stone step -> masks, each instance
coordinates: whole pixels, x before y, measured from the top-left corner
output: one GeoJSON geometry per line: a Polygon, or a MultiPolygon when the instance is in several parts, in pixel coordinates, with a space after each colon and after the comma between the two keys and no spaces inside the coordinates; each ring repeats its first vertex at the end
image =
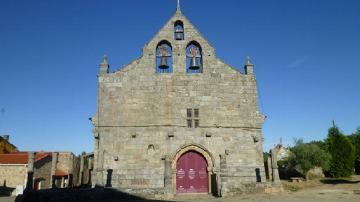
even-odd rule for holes
{"type": "Polygon", "coordinates": [[[190,200],[193,201],[197,201],[198,198],[200,201],[204,201],[212,199],[213,199],[217,198],[211,194],[207,193],[185,193],[183,194],[175,194],[173,200],[178,201],[186,201],[190,200]]]}

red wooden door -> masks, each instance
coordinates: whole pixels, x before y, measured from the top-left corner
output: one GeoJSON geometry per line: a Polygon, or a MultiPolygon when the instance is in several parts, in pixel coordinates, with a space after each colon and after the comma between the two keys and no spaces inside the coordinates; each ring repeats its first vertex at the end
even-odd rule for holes
{"type": "Polygon", "coordinates": [[[178,193],[195,193],[208,192],[209,188],[208,189],[209,184],[208,179],[207,164],[206,160],[202,155],[198,153],[193,151],[189,151],[184,154],[178,159],[177,163],[176,188],[178,193]]]}

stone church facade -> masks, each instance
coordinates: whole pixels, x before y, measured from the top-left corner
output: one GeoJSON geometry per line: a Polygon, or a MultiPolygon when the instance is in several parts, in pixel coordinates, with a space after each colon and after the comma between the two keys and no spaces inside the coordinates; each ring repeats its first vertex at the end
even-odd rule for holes
{"type": "Polygon", "coordinates": [[[94,128],[95,145],[94,156],[93,186],[110,186],[129,193],[163,193],[167,194],[190,193],[211,193],[219,195],[259,191],[264,191],[266,182],[264,168],[262,126],[265,116],[259,112],[256,79],[253,73],[253,66],[248,59],[245,65],[245,73],[241,73],[216,57],[215,50],[210,44],[182,13],[178,7],[176,12],[159,32],[144,46],[142,56],[110,74],[108,61],[106,57],[102,61],[98,78],[98,98],[96,114],[91,118],[94,128]]]}

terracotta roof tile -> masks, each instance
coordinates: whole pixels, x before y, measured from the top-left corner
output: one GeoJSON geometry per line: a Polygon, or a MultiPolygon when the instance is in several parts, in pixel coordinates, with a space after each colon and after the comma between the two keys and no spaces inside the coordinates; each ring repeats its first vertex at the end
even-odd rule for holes
{"type": "MultiPolygon", "coordinates": [[[[0,164],[27,164],[28,162],[28,152],[12,152],[14,153],[4,154],[0,154],[0,164]]],[[[47,157],[47,156],[51,156],[51,153],[45,152],[37,152],[35,156],[35,162],[36,162],[47,157]]]]}
{"type": "Polygon", "coordinates": [[[68,173],[60,169],[56,169],[55,176],[67,176],[68,174],[68,173]]]}

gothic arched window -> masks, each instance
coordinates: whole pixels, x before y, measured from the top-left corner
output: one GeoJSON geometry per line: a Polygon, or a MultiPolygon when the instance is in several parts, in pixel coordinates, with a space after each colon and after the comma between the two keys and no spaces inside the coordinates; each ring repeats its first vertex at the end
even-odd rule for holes
{"type": "Polygon", "coordinates": [[[172,53],[172,48],[171,44],[167,41],[162,41],[157,45],[156,52],[156,73],[171,73],[173,68],[172,66],[173,62],[172,53]]]}
{"type": "Polygon", "coordinates": [[[174,25],[174,39],[177,40],[184,40],[184,27],[182,21],[176,21],[174,25]]]}
{"type": "Polygon", "coordinates": [[[200,44],[194,41],[193,41],[189,43],[186,49],[186,72],[189,73],[202,73],[203,68],[202,51],[200,44]]]}

